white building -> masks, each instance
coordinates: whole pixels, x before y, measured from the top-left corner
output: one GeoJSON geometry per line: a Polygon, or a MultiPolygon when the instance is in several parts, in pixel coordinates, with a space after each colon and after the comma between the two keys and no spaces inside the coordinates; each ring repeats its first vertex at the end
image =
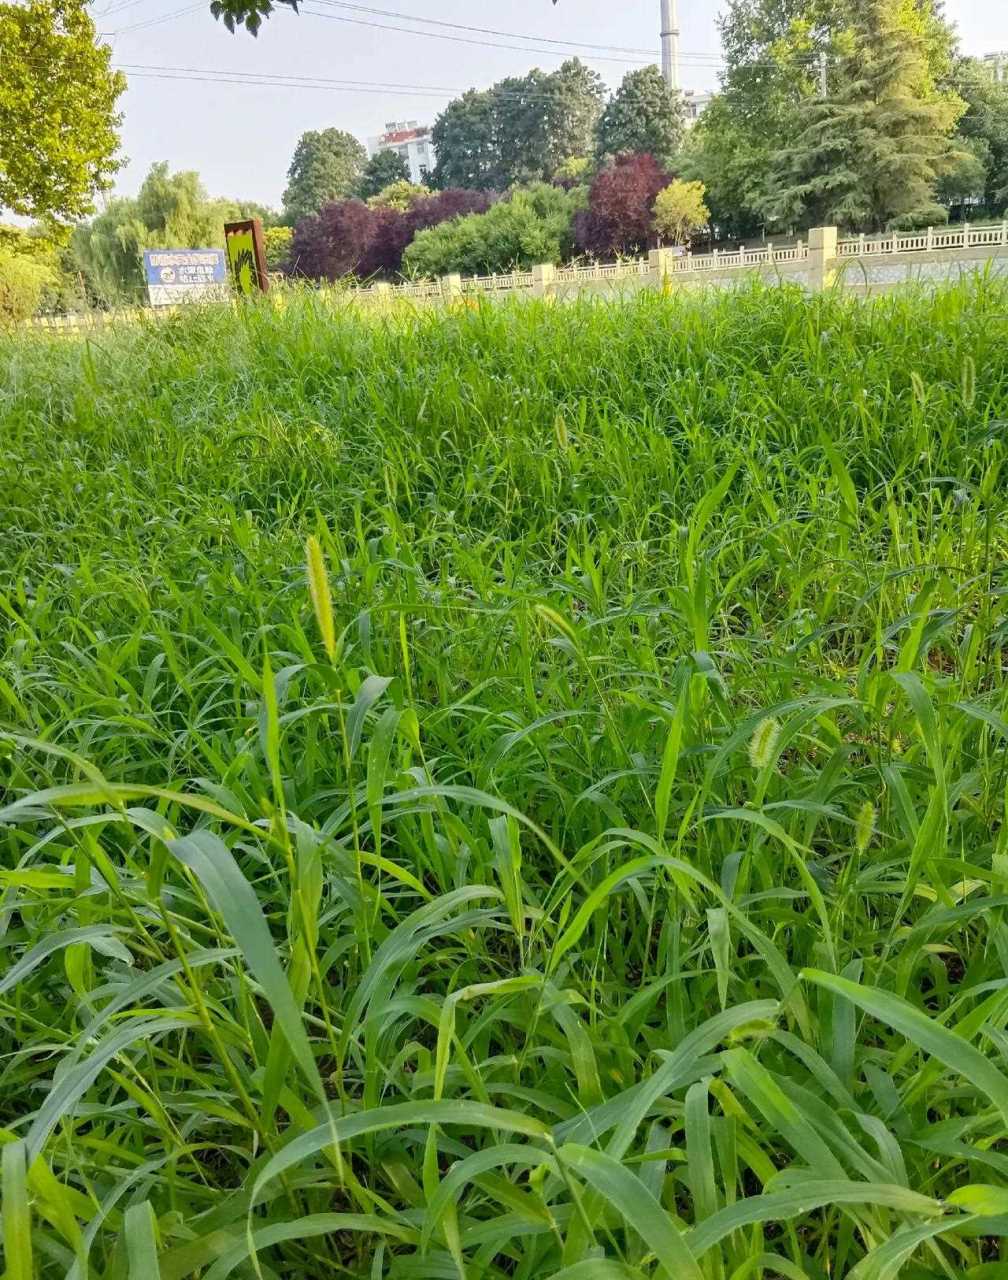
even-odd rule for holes
{"type": "Polygon", "coordinates": [[[434,148],[430,140],[431,128],[415,120],[386,122],[384,134],[366,140],[370,158],[380,152],[389,150],[397,152],[405,162],[409,172],[410,181],[418,184],[424,181],[434,167],[436,159],[434,148]]]}
{"type": "Polygon", "coordinates": [[[998,81],[1008,80],[1008,51],[1003,50],[982,55],[982,63],[989,68],[994,79],[998,81]]]}
{"type": "Polygon", "coordinates": [[[695,90],[685,90],[682,95],[686,126],[690,127],[703,113],[711,101],[713,95],[711,91],[695,90]]]}

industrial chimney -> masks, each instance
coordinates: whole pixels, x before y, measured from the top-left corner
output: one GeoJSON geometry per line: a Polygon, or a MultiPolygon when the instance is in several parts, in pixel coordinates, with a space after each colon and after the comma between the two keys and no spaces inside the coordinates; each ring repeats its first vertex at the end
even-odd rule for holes
{"type": "Polygon", "coordinates": [[[662,71],[666,84],[677,93],[680,89],[679,66],[679,32],[677,8],[677,0],[661,0],[661,25],[662,71]]]}

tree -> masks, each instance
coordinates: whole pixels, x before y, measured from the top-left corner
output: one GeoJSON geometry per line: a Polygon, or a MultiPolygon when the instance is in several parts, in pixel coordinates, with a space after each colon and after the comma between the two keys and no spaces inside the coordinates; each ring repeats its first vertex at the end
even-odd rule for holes
{"type": "Polygon", "coordinates": [[[94,191],[107,188],[120,163],[115,158],[119,143],[117,132],[121,119],[115,106],[127,83],[121,73],[111,70],[111,48],[96,43],[95,27],[81,0],[29,0],[28,4],[0,3],[0,206],[29,217],[53,216],[69,220],[92,211],[94,191]]]}
{"type": "Polygon", "coordinates": [[[566,157],[590,151],[603,103],[604,85],[599,75],[576,58],[565,61],[554,74],[534,69],[525,76],[506,79],[493,86],[492,93],[502,186],[549,178],[566,157]]]}
{"type": "Polygon", "coordinates": [[[654,235],[653,209],[658,193],[672,181],[671,176],[652,156],[625,153],[598,174],[591,185],[588,207],[577,215],[574,227],[576,243],[581,250],[596,257],[639,253],[651,243],[654,235]]]}
{"type": "MultiPolygon", "coordinates": [[[[848,55],[856,28],[872,18],[871,0],[729,0],[720,25],[726,65],[722,80],[723,88],[691,132],[680,160],[685,175],[704,181],[714,222],[736,235],[750,234],[765,222],[772,155],[792,145],[808,124],[808,112],[820,98],[820,59],[825,59],[831,95],[840,91],[841,66],[850,67],[848,55]]],[[[891,26],[923,53],[925,70],[918,87],[922,100],[956,101],[947,88],[955,38],[942,13],[941,0],[890,0],[886,15],[891,26]]]]}
{"type": "Polygon", "coordinates": [[[548,179],[565,159],[590,150],[602,106],[604,88],[600,77],[577,59],[566,60],[557,71],[549,74],[534,68],[526,76],[506,78],[485,91],[471,90],[452,102],[437,118],[431,136],[438,158],[433,177],[434,186],[455,186],[473,189],[505,188],[514,184],[548,179]]]}
{"type": "Polygon", "coordinates": [[[288,173],[288,184],[283,197],[284,211],[288,221],[292,223],[318,213],[325,204],[341,197],[351,195],[357,187],[366,159],[366,149],[350,134],[334,127],[319,131],[308,131],[302,135],[296,147],[288,173]]]}
{"type": "Polygon", "coordinates": [[[459,98],[454,100],[438,115],[432,128],[431,139],[437,158],[431,182],[435,188],[491,189],[501,185],[501,164],[496,132],[493,92],[470,89],[459,98]]]}
{"type": "Polygon", "coordinates": [[[572,155],[566,158],[555,170],[552,179],[555,184],[566,189],[571,189],[584,183],[588,180],[591,172],[591,162],[587,156],[572,155]]]}
{"type": "Polygon", "coordinates": [[[12,253],[0,248],[0,329],[29,318],[37,311],[45,289],[54,283],[52,272],[46,265],[29,257],[12,253]]]}
{"type": "Polygon", "coordinates": [[[75,228],[71,244],[72,259],[84,274],[95,300],[106,303],[142,297],[144,286],[141,258],[144,249],[166,247],[186,248],[224,247],[223,223],[246,216],[250,206],[232,200],[209,197],[197,173],[190,171],[170,173],[166,161],[153,165],[135,198],[118,198],[109,202],[108,208],[90,221],[75,228]]]}
{"type": "Polygon", "coordinates": [[[996,80],[985,66],[976,59],[963,57],[957,60],[953,71],[952,86],[967,107],[959,122],[955,143],[964,155],[963,161],[944,178],[939,186],[939,195],[950,203],[959,203],[966,197],[980,197],[988,213],[995,216],[1003,214],[1008,203],[1008,83],[996,80]]]}
{"type": "Polygon", "coordinates": [[[396,150],[381,150],[369,159],[365,166],[358,185],[357,194],[363,199],[377,196],[386,188],[398,182],[409,182],[410,174],[406,162],[396,150]]]}
{"type": "Polygon", "coordinates": [[[613,156],[628,152],[653,155],[660,163],[669,163],[680,147],[684,132],[684,113],[680,95],[669,88],[656,65],[627,73],[615,95],[610,99],[601,115],[598,132],[598,152],[600,156],[613,156]]]}
{"type": "Polygon", "coordinates": [[[844,42],[829,97],[813,100],[806,106],[804,127],[772,156],[767,191],[760,204],[769,220],[782,226],[836,224],[866,230],[894,224],[914,225],[945,218],[934,197],[938,178],[953,165],[949,136],[962,106],[957,98],[932,92],[924,38],[896,20],[889,0],[862,0],[857,20],[844,42]]]}
{"type": "Polygon", "coordinates": [[[704,201],[705,188],[702,182],[686,182],[676,179],[658,193],[653,208],[653,218],[655,230],[661,238],[678,245],[690,239],[694,233],[710,221],[710,213],[704,201]]]}

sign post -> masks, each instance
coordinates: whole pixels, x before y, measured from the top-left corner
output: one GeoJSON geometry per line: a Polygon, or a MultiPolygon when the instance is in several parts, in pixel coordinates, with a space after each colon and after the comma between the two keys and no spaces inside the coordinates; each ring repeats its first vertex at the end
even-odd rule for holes
{"type": "Polygon", "coordinates": [[[208,248],[204,249],[150,249],[143,252],[144,268],[150,304],[155,307],[211,299],[221,299],[226,295],[227,273],[224,250],[208,248]]]}
{"type": "Polygon", "coordinates": [[[261,224],[259,219],[249,219],[237,222],[226,223],[224,227],[227,259],[235,291],[242,296],[251,296],[259,292],[267,292],[269,285],[266,267],[261,224]]]}

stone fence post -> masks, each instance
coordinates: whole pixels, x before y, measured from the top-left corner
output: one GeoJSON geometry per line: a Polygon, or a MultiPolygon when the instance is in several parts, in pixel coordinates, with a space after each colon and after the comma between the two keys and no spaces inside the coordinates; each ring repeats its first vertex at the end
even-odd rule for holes
{"type": "Polygon", "coordinates": [[[556,276],[556,269],[553,263],[533,265],[532,270],[533,283],[532,288],[533,296],[540,297],[548,296],[552,291],[556,276]]]}
{"type": "Polygon", "coordinates": [[[461,298],[462,294],[462,279],[460,273],[451,273],[441,278],[441,288],[442,296],[445,301],[452,301],[461,298]]]}
{"type": "Polygon", "coordinates": [[[838,255],[838,230],[835,226],[813,228],[809,230],[808,247],[808,283],[811,290],[821,290],[832,284],[835,278],[838,255]]]}
{"type": "Polygon", "coordinates": [[[650,276],[653,283],[660,285],[664,284],[673,273],[676,255],[673,249],[669,247],[663,247],[650,250],[648,255],[650,276]]]}

